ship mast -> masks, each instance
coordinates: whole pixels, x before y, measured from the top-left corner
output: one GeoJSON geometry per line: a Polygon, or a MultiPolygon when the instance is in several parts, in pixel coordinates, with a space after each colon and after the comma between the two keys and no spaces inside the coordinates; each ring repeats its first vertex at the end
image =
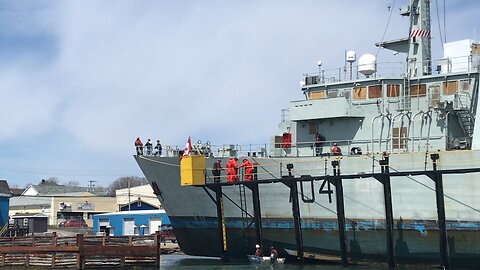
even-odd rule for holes
{"type": "Polygon", "coordinates": [[[400,8],[400,15],[405,16],[410,16],[410,20],[409,37],[401,39],[378,43],[375,45],[398,52],[407,53],[408,76],[409,78],[431,74],[431,39],[430,35],[431,31],[430,6],[430,0],[411,0],[409,6],[400,8]]]}
{"type": "Polygon", "coordinates": [[[408,63],[408,73],[409,77],[415,77],[421,75],[427,75],[431,74],[431,42],[430,35],[431,31],[430,18],[430,0],[412,0],[409,11],[410,19],[409,49],[407,61],[408,63]]]}

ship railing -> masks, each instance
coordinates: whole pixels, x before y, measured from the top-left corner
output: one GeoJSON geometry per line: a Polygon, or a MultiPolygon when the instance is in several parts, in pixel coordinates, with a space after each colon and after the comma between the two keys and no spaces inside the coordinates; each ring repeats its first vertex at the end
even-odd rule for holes
{"type": "MultiPolygon", "coordinates": [[[[246,144],[248,145],[230,144],[214,145],[209,142],[202,143],[200,141],[192,145],[192,153],[204,155],[207,157],[239,157],[243,156],[260,157],[268,157],[268,149],[267,144],[246,144]]],[[[164,146],[164,151],[162,151],[162,157],[169,157],[182,156],[184,152],[185,145],[171,145],[167,146],[164,146]]]]}
{"type": "Polygon", "coordinates": [[[380,139],[376,138],[372,139],[354,140],[350,140],[314,141],[306,141],[293,143],[290,148],[282,148],[279,144],[271,154],[272,157],[293,156],[301,157],[304,156],[334,156],[343,155],[354,156],[366,154],[376,154],[386,152],[391,153],[420,152],[428,150],[431,144],[439,145],[443,143],[439,142],[445,138],[442,134],[437,136],[413,136],[398,138],[384,138],[380,139]],[[336,153],[332,151],[335,145],[340,148],[340,152],[336,153]]]}
{"type": "Polygon", "coordinates": [[[433,74],[462,73],[460,72],[476,72],[480,70],[479,65],[480,67],[480,56],[462,56],[459,57],[444,58],[432,61],[432,64],[433,74]]]}
{"type": "MultiPolygon", "coordinates": [[[[347,82],[367,77],[358,71],[364,66],[353,65],[348,67],[344,66],[344,67],[328,69],[321,69],[317,72],[308,73],[304,74],[305,82],[306,85],[319,84],[327,84],[339,82],[347,82]]],[[[369,77],[375,78],[403,78],[406,73],[406,68],[404,63],[400,62],[380,62],[375,64],[376,70],[378,70],[369,77]]]]}
{"type": "MultiPolygon", "coordinates": [[[[442,144],[439,140],[444,140],[443,135],[426,137],[422,136],[403,138],[399,138],[395,143],[397,148],[392,147],[392,138],[388,138],[368,140],[346,140],[324,141],[319,142],[313,141],[309,141],[294,143],[288,147],[279,143],[272,150],[266,159],[260,161],[253,156],[242,155],[242,151],[236,152],[239,159],[238,165],[242,163],[242,158],[247,157],[253,165],[258,161],[262,169],[256,175],[260,178],[266,178],[271,177],[271,172],[280,172],[280,175],[288,173],[285,169],[285,163],[276,161],[268,162],[269,158],[278,158],[301,157],[317,156],[325,158],[334,158],[342,156],[359,157],[368,155],[373,161],[386,153],[392,154],[397,153],[417,153],[422,154],[439,148],[431,146],[442,144]],[[340,152],[336,153],[331,150],[335,145],[340,148],[340,152]],[[412,141],[416,142],[416,149],[409,148],[412,141]],[[372,144],[375,145],[372,149],[372,144]]],[[[206,182],[214,182],[214,178],[212,170],[214,168],[207,167],[205,172],[206,182]]],[[[243,181],[244,170],[239,168],[238,172],[240,181],[243,181]]],[[[226,179],[225,172],[221,172],[220,181],[225,183],[226,179]]],[[[311,160],[303,160],[299,159],[296,163],[309,162],[319,162],[311,160]]],[[[238,149],[248,148],[248,145],[243,146],[237,145],[238,149]]],[[[297,171],[295,173],[308,173],[308,170],[297,171]]],[[[312,170],[318,171],[318,167],[312,170]]]]}
{"type": "Polygon", "coordinates": [[[470,108],[471,102],[472,101],[469,93],[465,92],[459,93],[461,92],[457,93],[456,93],[454,97],[454,109],[457,110],[467,110],[470,108]]]}
{"type": "MultiPolygon", "coordinates": [[[[298,157],[319,156],[352,155],[373,154],[374,152],[379,153],[386,151],[391,153],[396,152],[424,151],[422,145],[429,141],[430,143],[437,140],[441,140],[443,136],[410,136],[403,138],[392,138],[352,140],[309,141],[303,141],[287,143],[277,141],[273,141],[269,144],[231,144],[213,145],[209,143],[205,144],[196,144],[192,146],[191,153],[204,155],[207,157],[217,157],[221,158],[230,157],[249,157],[253,158],[258,157],[298,157]],[[332,149],[335,145],[340,148],[340,153],[333,153],[332,149]],[[393,148],[396,139],[398,142],[398,146],[393,148]]],[[[174,146],[164,146],[163,157],[175,157],[182,156],[185,146],[180,145],[174,146]]]]}
{"type": "MultiPolygon", "coordinates": [[[[403,62],[379,62],[374,65],[375,69],[375,72],[369,76],[371,78],[404,78],[408,73],[408,66],[424,66],[425,68],[422,74],[414,74],[418,76],[434,74],[443,74],[469,72],[476,72],[480,71],[480,56],[475,55],[473,56],[465,56],[445,58],[425,61],[411,61],[408,65],[403,62]]],[[[368,77],[360,73],[359,71],[366,66],[362,65],[353,65],[329,69],[325,69],[319,68],[320,71],[303,74],[305,81],[301,82],[306,85],[327,84],[357,80],[368,77]]]]}

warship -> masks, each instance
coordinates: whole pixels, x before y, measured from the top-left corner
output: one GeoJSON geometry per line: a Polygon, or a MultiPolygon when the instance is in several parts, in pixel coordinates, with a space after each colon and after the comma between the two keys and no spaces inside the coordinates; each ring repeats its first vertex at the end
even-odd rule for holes
{"type": "Polygon", "coordinates": [[[169,216],[180,246],[186,254],[217,257],[242,258],[253,253],[255,244],[261,242],[265,247],[274,246],[284,257],[290,254],[333,257],[351,260],[366,259],[413,262],[442,261],[443,266],[458,262],[480,264],[480,182],[478,170],[480,158],[479,121],[476,117],[479,85],[480,45],[471,39],[444,43],[443,59],[431,60],[430,0],[411,0],[409,6],[400,8],[400,14],[410,18],[410,28],[403,39],[378,42],[376,46],[406,55],[406,63],[380,63],[373,54],[361,55],[358,60],[354,51],[346,51],[344,68],[324,69],[319,62],[319,73],[305,75],[301,87],[305,99],[289,102],[289,108],[283,110],[277,132],[273,134],[269,145],[225,145],[195,144],[190,152],[205,157],[202,174],[206,185],[181,186],[180,157],[184,155],[182,147],[166,147],[162,156],[133,155],[169,216]],[[226,183],[224,171],[219,184],[213,181],[212,169],[214,161],[220,159],[224,165],[231,157],[246,158],[256,166],[254,182],[258,182],[258,197],[246,190],[240,169],[240,183],[226,183]],[[284,179],[298,179],[293,186],[284,184],[284,179]],[[216,201],[214,187],[222,187],[216,201]],[[343,182],[333,181],[344,176],[343,182]],[[297,204],[291,208],[295,196],[297,204]]]}

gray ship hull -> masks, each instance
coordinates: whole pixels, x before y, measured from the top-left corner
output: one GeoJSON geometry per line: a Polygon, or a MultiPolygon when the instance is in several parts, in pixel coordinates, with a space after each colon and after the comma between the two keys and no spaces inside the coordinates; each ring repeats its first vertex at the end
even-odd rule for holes
{"type": "MultiPolygon", "coordinates": [[[[352,258],[382,260],[386,257],[385,210],[382,185],[372,178],[361,177],[364,174],[381,171],[377,161],[381,156],[358,155],[354,156],[249,158],[259,164],[258,179],[278,179],[287,172],[285,165],[289,163],[294,164],[294,175],[332,175],[331,160],[340,160],[342,174],[358,174],[358,179],[344,180],[344,191],[348,256],[352,258]]],[[[180,187],[179,157],[153,157],[135,156],[137,162],[156,192],[171,220],[181,248],[186,254],[221,257],[221,250],[215,204],[202,187],[180,187]]],[[[434,182],[426,176],[395,177],[391,179],[394,225],[395,255],[398,261],[439,261],[439,234],[434,182]]],[[[445,206],[449,249],[452,262],[480,263],[480,224],[479,173],[444,175],[445,206]]],[[[340,256],[336,204],[330,203],[327,195],[317,193],[322,182],[314,182],[315,203],[305,203],[300,200],[300,212],[305,251],[336,256],[340,256]]],[[[281,183],[259,185],[261,206],[264,246],[273,245],[282,252],[284,248],[295,249],[295,237],[291,204],[289,200],[289,189],[281,183]]],[[[227,257],[245,259],[247,254],[253,254],[255,243],[255,226],[249,226],[250,218],[242,217],[240,194],[241,184],[223,187],[227,241],[227,257]]],[[[440,151],[439,169],[475,168],[480,157],[479,151],[440,151]]],[[[426,153],[403,153],[390,155],[391,171],[431,170],[432,165],[426,153]]],[[[246,196],[247,212],[253,214],[251,193],[247,189],[246,196]]],[[[313,198],[309,185],[304,184],[304,197],[313,198]]],[[[207,168],[211,168],[214,160],[207,158],[207,168]]],[[[207,183],[212,178],[207,170],[207,183]]]]}

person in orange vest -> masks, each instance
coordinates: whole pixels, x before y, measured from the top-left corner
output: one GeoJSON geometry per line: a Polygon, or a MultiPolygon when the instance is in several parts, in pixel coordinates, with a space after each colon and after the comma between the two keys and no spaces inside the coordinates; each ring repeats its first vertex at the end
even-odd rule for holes
{"type": "Polygon", "coordinates": [[[143,144],[139,137],[138,136],[134,143],[135,147],[136,147],[137,155],[143,155],[143,144]]]}
{"type": "Polygon", "coordinates": [[[334,143],[332,148],[331,149],[331,153],[334,155],[339,155],[341,154],[341,150],[340,147],[338,147],[336,143],[334,143]]]}
{"type": "Polygon", "coordinates": [[[238,182],[238,171],[237,162],[235,162],[239,159],[235,158],[231,158],[226,164],[226,168],[227,182],[231,183],[232,182],[238,182]]]}
{"type": "Polygon", "coordinates": [[[244,167],[244,181],[252,181],[253,179],[252,170],[253,172],[252,164],[248,161],[249,160],[245,158],[244,157],[243,162],[239,167],[239,168],[244,167]]]}

